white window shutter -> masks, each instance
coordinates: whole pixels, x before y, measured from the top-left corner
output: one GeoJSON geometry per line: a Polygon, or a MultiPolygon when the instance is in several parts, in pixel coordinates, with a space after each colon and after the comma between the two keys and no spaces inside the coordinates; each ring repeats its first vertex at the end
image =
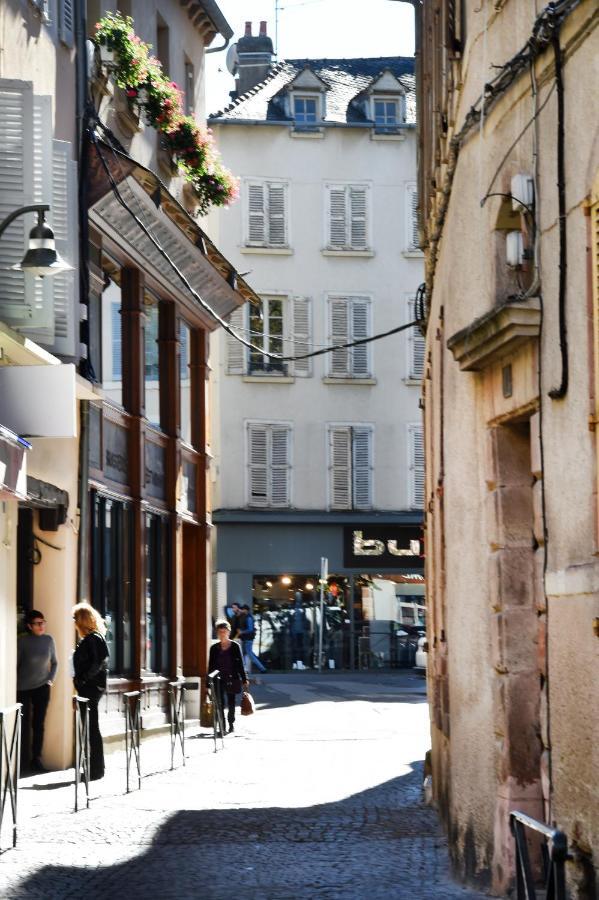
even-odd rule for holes
{"type": "MultiPolygon", "coordinates": [[[[246,361],[246,347],[231,335],[227,332],[226,339],[226,368],[227,374],[234,375],[243,375],[246,371],[245,361],[246,361]]],[[[244,327],[246,312],[246,307],[242,306],[235,309],[228,318],[229,325],[238,333],[244,336],[244,327]]]]}
{"type": "Polygon", "coordinates": [[[420,244],[418,220],[418,198],[417,185],[413,183],[406,185],[406,250],[411,251],[418,251],[420,248],[420,244]]]}
{"type": "Polygon", "coordinates": [[[372,428],[363,426],[354,426],[352,430],[353,498],[353,506],[357,509],[369,509],[372,505],[372,428]]]}
{"type": "Polygon", "coordinates": [[[254,244],[259,245],[266,243],[266,224],[265,201],[265,192],[263,183],[251,182],[247,186],[247,240],[249,244],[254,244]]]}
{"type": "MultiPolygon", "coordinates": [[[[424,378],[425,353],[425,338],[417,327],[412,327],[408,333],[408,345],[409,349],[408,366],[408,379],[420,381],[424,378]]],[[[409,316],[408,321],[415,321],[416,315],[415,298],[410,298],[408,302],[409,316]]]]}
{"type": "Polygon", "coordinates": [[[276,507],[288,507],[290,502],[289,475],[290,471],[289,454],[290,433],[287,426],[279,426],[271,425],[270,430],[270,488],[269,505],[276,507]]]}
{"type": "Polygon", "coordinates": [[[328,209],[327,240],[328,246],[332,249],[344,249],[347,245],[347,194],[344,186],[336,187],[332,186],[328,188],[328,209]]]}
{"type": "Polygon", "coordinates": [[[420,509],[424,507],[425,497],[425,463],[424,452],[423,429],[421,424],[408,425],[409,449],[410,493],[410,507],[420,509]]]}
{"type": "Polygon", "coordinates": [[[253,506],[267,506],[269,493],[268,486],[268,437],[267,426],[253,424],[248,426],[248,476],[249,504],[253,506]]]}
{"type": "Polygon", "coordinates": [[[60,40],[69,48],[73,47],[74,42],[75,20],[74,0],[58,0],[59,6],[59,30],[60,40]]]}
{"type": "Polygon", "coordinates": [[[365,250],[368,245],[367,201],[367,188],[363,186],[349,188],[349,197],[351,217],[350,238],[350,245],[353,250],[365,250]]]}
{"type": "MultiPolygon", "coordinates": [[[[330,341],[332,345],[341,345],[349,342],[350,332],[350,317],[349,302],[347,298],[335,298],[329,300],[330,332],[330,341]]],[[[343,377],[349,375],[349,366],[350,352],[348,348],[335,350],[329,354],[329,372],[331,376],[343,377]]]]}
{"type": "MultiPolygon", "coordinates": [[[[369,309],[370,305],[367,298],[351,298],[351,315],[352,319],[351,338],[352,341],[363,339],[369,337],[369,309]]],[[[351,356],[352,360],[351,375],[357,377],[367,377],[371,374],[369,362],[370,358],[369,344],[363,344],[351,348],[351,356]]]]}
{"type": "MultiPolygon", "coordinates": [[[[298,296],[294,296],[292,300],[293,320],[291,354],[296,356],[311,352],[312,348],[311,329],[311,307],[310,298],[298,296]]],[[[296,360],[293,364],[293,372],[295,376],[306,377],[311,376],[311,358],[300,360],[296,360]]]]}
{"type": "MultiPolygon", "coordinates": [[[[33,91],[31,83],[17,80],[0,79],[0,221],[16,209],[34,202],[33,123],[33,91]]],[[[10,269],[22,259],[26,248],[28,235],[35,222],[33,216],[20,216],[14,220],[4,233],[0,241],[0,320],[16,328],[32,321],[30,309],[26,302],[24,273],[10,269]]]]}
{"type": "Polygon", "coordinates": [[[351,429],[346,426],[331,426],[329,430],[329,500],[331,509],[350,509],[352,502],[352,478],[351,474],[352,462],[351,429]]]}
{"type": "Polygon", "coordinates": [[[268,244],[271,246],[285,246],[287,243],[286,201],[287,189],[285,184],[268,183],[267,187],[268,195],[268,244]]]}

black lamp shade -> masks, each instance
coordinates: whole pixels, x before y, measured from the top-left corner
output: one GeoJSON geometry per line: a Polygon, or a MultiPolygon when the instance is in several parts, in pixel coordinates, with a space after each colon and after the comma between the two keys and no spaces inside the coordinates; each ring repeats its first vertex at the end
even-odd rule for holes
{"type": "Polygon", "coordinates": [[[45,223],[38,223],[30,232],[28,249],[21,263],[14,266],[13,268],[41,276],[58,274],[60,272],[72,270],[73,267],[63,260],[56,250],[53,230],[45,223]]]}

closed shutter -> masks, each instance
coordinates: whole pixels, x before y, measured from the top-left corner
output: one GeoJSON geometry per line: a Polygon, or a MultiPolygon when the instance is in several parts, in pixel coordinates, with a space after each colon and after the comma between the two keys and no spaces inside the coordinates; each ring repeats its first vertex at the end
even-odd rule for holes
{"type": "MultiPolygon", "coordinates": [[[[351,334],[351,341],[360,340],[369,337],[369,303],[367,299],[363,298],[351,298],[351,321],[352,325],[351,334]]],[[[369,363],[370,353],[368,344],[364,344],[351,348],[351,356],[352,360],[351,371],[351,375],[355,377],[367,377],[371,374],[369,363]]]]}
{"type": "Polygon", "coordinates": [[[263,183],[248,183],[248,208],[247,239],[249,244],[264,244],[266,240],[265,193],[263,183]]]}
{"type": "MultiPolygon", "coordinates": [[[[226,352],[227,354],[226,367],[227,374],[236,375],[240,375],[245,374],[246,370],[245,362],[246,358],[246,349],[243,344],[227,332],[226,339],[226,352]]],[[[244,327],[246,312],[245,305],[235,309],[228,318],[228,322],[234,330],[244,336],[244,327]]]]}
{"type": "Polygon", "coordinates": [[[367,189],[364,187],[350,187],[349,194],[351,217],[350,242],[351,248],[355,250],[363,250],[367,248],[368,241],[367,236],[367,189]]]}
{"type": "MultiPolygon", "coordinates": [[[[329,301],[330,331],[330,340],[332,345],[340,345],[349,343],[350,325],[350,317],[349,302],[347,298],[334,298],[329,301]]],[[[344,377],[349,376],[349,366],[350,352],[348,348],[342,348],[329,353],[329,372],[331,376],[344,377]]]]}
{"type": "Polygon", "coordinates": [[[290,468],[289,463],[289,429],[285,426],[278,426],[272,425],[270,429],[270,461],[271,465],[270,476],[270,488],[269,505],[276,507],[288,507],[290,500],[289,477],[290,468]]]}
{"type": "Polygon", "coordinates": [[[406,244],[406,250],[411,251],[418,251],[420,248],[419,225],[418,198],[418,193],[416,184],[409,184],[406,188],[406,231],[407,235],[406,244]]]}
{"type": "MultiPolygon", "coordinates": [[[[293,344],[291,344],[291,355],[298,356],[312,351],[311,332],[311,309],[310,298],[295,296],[292,301],[293,317],[293,344]]],[[[301,377],[311,376],[311,358],[301,360],[296,360],[293,364],[293,375],[301,377]]]]}
{"type": "Polygon", "coordinates": [[[372,428],[363,426],[354,426],[352,430],[353,494],[353,506],[357,509],[369,509],[372,505],[372,428]]]}
{"type": "Polygon", "coordinates": [[[268,196],[268,244],[271,246],[284,246],[287,244],[286,225],[286,186],[283,184],[267,184],[268,196]]]}
{"type": "Polygon", "coordinates": [[[248,425],[248,466],[249,500],[250,505],[259,506],[268,506],[268,439],[267,426],[261,425],[248,425]]]}
{"type": "MultiPolygon", "coordinates": [[[[31,83],[14,80],[0,79],[0,222],[16,209],[33,202],[34,180],[33,151],[33,92],[31,83]]],[[[34,223],[33,216],[20,216],[11,223],[0,239],[0,320],[16,327],[33,322],[30,307],[26,304],[24,277],[23,272],[11,270],[12,266],[19,263],[23,257],[29,232],[34,223]]]]}
{"type": "Polygon", "coordinates": [[[409,449],[410,493],[410,504],[411,508],[420,509],[424,507],[425,493],[425,467],[423,433],[423,429],[421,424],[408,425],[409,449]]]}
{"type": "Polygon", "coordinates": [[[328,233],[327,240],[328,246],[332,249],[345,249],[347,242],[347,214],[346,191],[345,187],[329,187],[328,190],[328,233]]]}
{"type": "Polygon", "coordinates": [[[74,43],[74,32],[75,28],[74,15],[74,0],[58,0],[59,6],[59,29],[60,39],[67,47],[71,48],[74,43]]]}
{"type": "Polygon", "coordinates": [[[329,504],[332,509],[350,509],[352,501],[352,481],[351,477],[352,461],[352,452],[351,429],[346,426],[331,426],[329,432],[329,504]]]}
{"type": "Polygon", "coordinates": [[[59,253],[75,270],[54,275],[51,281],[53,292],[54,326],[54,340],[50,347],[56,355],[72,357],[76,356],[79,323],[78,308],[77,270],[78,264],[78,187],[77,164],[72,158],[72,146],[69,142],[53,141],[53,171],[51,221],[56,240],[56,247],[59,253]]]}
{"type": "MultiPolygon", "coordinates": [[[[408,379],[421,381],[424,376],[425,348],[425,339],[418,327],[412,327],[408,333],[408,348],[409,352],[408,363],[408,379]]],[[[416,317],[416,307],[414,298],[410,298],[408,302],[409,317],[408,321],[414,321],[416,317]]]]}

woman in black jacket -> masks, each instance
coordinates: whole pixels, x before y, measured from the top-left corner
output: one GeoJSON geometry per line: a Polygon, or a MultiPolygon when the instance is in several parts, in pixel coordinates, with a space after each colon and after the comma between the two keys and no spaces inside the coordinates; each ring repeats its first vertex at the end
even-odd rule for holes
{"type": "Polygon", "coordinates": [[[229,733],[234,732],[235,710],[235,703],[236,695],[249,686],[248,680],[239,643],[230,640],[231,627],[228,621],[222,620],[216,623],[216,634],[219,641],[211,646],[209,656],[209,673],[218,670],[221,676],[217,683],[220,694],[220,701],[224,714],[225,696],[227,701],[229,733]]]}
{"type": "Polygon", "coordinates": [[[77,695],[88,698],[90,754],[90,780],[101,779],[104,775],[104,759],[102,739],[99,728],[98,705],[100,698],[106,692],[109,651],[104,637],[106,629],[103,621],[98,612],[86,603],[79,603],[73,609],[73,617],[80,640],[73,656],[74,676],[74,684],[77,695]]]}

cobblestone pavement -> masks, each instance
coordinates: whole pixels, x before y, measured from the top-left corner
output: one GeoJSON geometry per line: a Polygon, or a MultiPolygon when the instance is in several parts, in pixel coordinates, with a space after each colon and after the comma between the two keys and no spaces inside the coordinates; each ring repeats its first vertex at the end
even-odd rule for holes
{"type": "Polygon", "coordinates": [[[253,692],[259,706],[256,716],[237,720],[237,729],[217,754],[207,731],[186,741],[187,764],[168,772],[170,748],[168,738],[149,741],[143,746],[143,788],[125,796],[124,754],[109,754],[107,777],[93,784],[91,808],[73,812],[72,770],[22,779],[20,794],[19,846],[0,855],[0,898],[42,900],[137,898],[224,900],[238,895],[245,900],[433,900],[483,897],[454,883],[449,876],[446,845],[432,811],[421,802],[421,761],[429,744],[424,682],[410,672],[384,675],[300,674],[289,676],[266,676],[253,692]]]}

